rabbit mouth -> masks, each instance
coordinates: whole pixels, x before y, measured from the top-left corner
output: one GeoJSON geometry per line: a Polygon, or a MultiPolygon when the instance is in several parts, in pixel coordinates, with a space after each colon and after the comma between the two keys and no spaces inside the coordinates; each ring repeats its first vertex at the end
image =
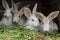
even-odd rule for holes
{"type": "Polygon", "coordinates": [[[18,23],[17,22],[13,22],[13,25],[18,25],[18,23]]]}

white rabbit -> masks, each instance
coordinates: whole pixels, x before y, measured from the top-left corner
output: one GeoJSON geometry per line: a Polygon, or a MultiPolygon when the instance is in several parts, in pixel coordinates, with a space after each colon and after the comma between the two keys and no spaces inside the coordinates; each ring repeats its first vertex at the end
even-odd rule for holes
{"type": "Polygon", "coordinates": [[[25,24],[27,29],[34,30],[32,29],[37,30],[37,26],[39,25],[39,21],[35,14],[36,12],[37,7],[37,3],[36,3],[33,9],[32,14],[29,8],[25,8],[24,13],[27,18],[28,18],[25,24]]]}
{"type": "Polygon", "coordinates": [[[13,23],[20,24],[18,25],[23,25],[25,21],[25,20],[22,19],[24,18],[21,18],[23,14],[24,8],[29,7],[29,5],[27,6],[25,6],[19,10],[18,9],[15,3],[12,1],[12,5],[14,14],[13,19],[13,23]]]}
{"type": "Polygon", "coordinates": [[[39,26],[39,30],[44,33],[47,31],[49,33],[51,33],[56,30],[57,31],[58,31],[58,27],[56,23],[52,21],[54,20],[53,19],[57,17],[59,13],[59,11],[55,11],[51,13],[50,13],[47,17],[45,16],[41,13],[36,13],[36,15],[41,21],[40,25],[39,26]]]}
{"type": "Polygon", "coordinates": [[[2,19],[1,18],[0,25],[3,24],[7,25],[8,26],[12,25],[12,18],[11,9],[6,1],[7,0],[2,0],[3,7],[5,8],[5,12],[2,19]]]}

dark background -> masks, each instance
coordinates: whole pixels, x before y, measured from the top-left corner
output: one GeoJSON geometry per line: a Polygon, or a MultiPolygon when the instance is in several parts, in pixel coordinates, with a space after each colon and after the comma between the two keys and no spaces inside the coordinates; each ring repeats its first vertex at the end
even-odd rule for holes
{"type": "MultiPolygon", "coordinates": [[[[30,4],[30,9],[32,10],[34,6],[35,3],[38,3],[38,6],[37,11],[40,12],[41,12],[46,16],[51,12],[53,11],[60,10],[60,0],[13,0],[15,3],[20,2],[22,3],[18,6],[21,6],[18,8],[21,8],[26,5],[30,4]]],[[[58,17],[53,20],[57,23],[57,24],[59,28],[59,32],[60,30],[60,29],[58,17]]],[[[4,9],[1,2],[3,0],[0,0],[0,10],[3,10],[4,9]]],[[[11,0],[7,0],[7,1],[11,8],[11,0]]],[[[1,12],[0,15],[0,20],[2,18],[3,14],[1,12]]]]}

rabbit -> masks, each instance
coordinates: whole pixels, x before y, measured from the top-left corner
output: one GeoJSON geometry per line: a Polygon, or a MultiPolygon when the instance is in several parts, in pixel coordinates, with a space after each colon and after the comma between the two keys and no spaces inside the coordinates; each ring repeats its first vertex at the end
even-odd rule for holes
{"type": "Polygon", "coordinates": [[[19,11],[15,3],[12,1],[13,12],[14,14],[13,18],[13,22],[16,26],[16,24],[20,25],[24,25],[25,20],[22,18],[21,18],[23,14],[24,8],[29,7],[29,5],[27,6],[22,7],[19,11]]]}
{"type": "Polygon", "coordinates": [[[58,27],[56,23],[52,21],[54,20],[53,19],[57,17],[59,13],[59,11],[53,11],[55,12],[51,12],[47,17],[45,16],[41,13],[36,13],[36,15],[38,18],[38,20],[39,18],[41,22],[40,23],[40,24],[38,28],[40,32],[44,33],[48,32],[49,33],[53,33],[54,31],[58,31],[58,27]]]}
{"type": "Polygon", "coordinates": [[[0,26],[2,24],[9,26],[13,25],[12,24],[12,18],[11,9],[6,1],[7,0],[2,0],[2,4],[5,9],[5,13],[4,13],[3,17],[0,22],[0,26]]]}
{"type": "Polygon", "coordinates": [[[27,18],[27,20],[25,24],[27,29],[34,30],[38,30],[37,27],[39,25],[39,21],[35,14],[36,12],[37,6],[37,2],[34,7],[32,13],[31,10],[29,8],[25,8],[24,13],[27,18]]]}

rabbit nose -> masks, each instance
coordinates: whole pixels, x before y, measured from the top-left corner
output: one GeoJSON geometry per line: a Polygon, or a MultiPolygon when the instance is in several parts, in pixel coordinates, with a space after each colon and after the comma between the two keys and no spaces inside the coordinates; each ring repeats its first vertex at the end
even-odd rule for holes
{"type": "Polygon", "coordinates": [[[13,18],[13,22],[18,22],[18,19],[17,18],[13,18]]]}

